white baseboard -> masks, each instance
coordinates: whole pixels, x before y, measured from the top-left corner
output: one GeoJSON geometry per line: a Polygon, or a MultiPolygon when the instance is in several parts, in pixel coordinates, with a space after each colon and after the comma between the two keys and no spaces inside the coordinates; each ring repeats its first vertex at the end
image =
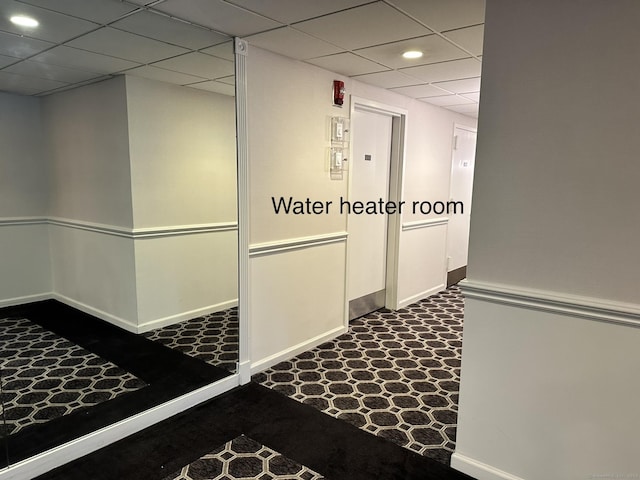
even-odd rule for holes
{"type": "Polygon", "coordinates": [[[67,305],[98,318],[99,318],[133,333],[138,333],[137,325],[134,324],[129,321],[80,302],[55,292],[52,297],[53,298],[67,305]]]}
{"type": "Polygon", "coordinates": [[[143,333],[163,327],[208,314],[234,307],[238,305],[238,300],[234,299],[229,301],[216,304],[151,321],[138,326],[127,320],[108,313],[63,295],[56,293],[44,293],[33,295],[13,298],[4,300],[0,300],[0,307],[11,306],[44,300],[53,299],[117,326],[133,333],[143,333]]]}
{"type": "Polygon", "coordinates": [[[20,305],[22,304],[40,301],[52,299],[53,297],[53,293],[49,292],[45,293],[29,295],[0,300],[0,308],[4,307],[20,305]]]}
{"type": "Polygon", "coordinates": [[[233,375],[189,393],[151,409],[89,434],[50,450],[14,464],[4,470],[0,470],[0,480],[25,480],[30,479],[97,450],[190,408],[198,404],[215,397],[239,385],[239,379],[237,375],[233,375]]]}
{"type": "Polygon", "coordinates": [[[478,480],[525,480],[521,478],[465,456],[465,455],[456,452],[452,454],[451,463],[451,467],[472,477],[478,480]]]}
{"type": "Polygon", "coordinates": [[[238,299],[234,299],[229,301],[207,306],[205,307],[158,319],[149,321],[138,325],[137,329],[137,333],[143,333],[160,328],[171,325],[202,316],[231,308],[238,305],[238,299]]]}
{"type": "Polygon", "coordinates": [[[430,296],[446,289],[446,283],[442,283],[434,287],[407,298],[399,301],[398,309],[403,308],[411,304],[419,301],[430,296]]]}
{"type": "Polygon", "coordinates": [[[251,381],[251,362],[247,360],[238,364],[238,371],[240,379],[239,378],[240,385],[245,385],[251,381]]]}
{"type": "Polygon", "coordinates": [[[282,351],[260,360],[251,364],[251,375],[253,375],[267,369],[280,362],[294,357],[300,353],[310,350],[321,344],[331,340],[342,334],[347,333],[347,327],[343,326],[340,326],[320,335],[282,351]]]}

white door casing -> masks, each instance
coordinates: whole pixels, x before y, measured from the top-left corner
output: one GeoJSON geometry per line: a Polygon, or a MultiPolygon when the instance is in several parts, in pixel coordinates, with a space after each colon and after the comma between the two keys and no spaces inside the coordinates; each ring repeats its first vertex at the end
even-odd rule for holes
{"type": "Polygon", "coordinates": [[[470,127],[456,125],[454,131],[450,189],[450,200],[463,203],[463,213],[452,214],[449,218],[447,240],[447,255],[449,259],[448,271],[452,271],[467,265],[469,237],[470,218],[472,197],[474,168],[475,164],[476,130],[470,127]]]}

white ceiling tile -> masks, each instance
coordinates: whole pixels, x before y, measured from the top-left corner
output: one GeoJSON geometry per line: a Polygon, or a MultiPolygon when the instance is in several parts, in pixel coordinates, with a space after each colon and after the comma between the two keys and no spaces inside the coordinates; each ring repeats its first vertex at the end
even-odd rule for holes
{"type": "Polygon", "coordinates": [[[17,58],[3,55],[0,55],[0,68],[2,68],[6,66],[16,62],[20,59],[17,58]]]}
{"type": "Polygon", "coordinates": [[[65,41],[92,30],[99,26],[95,23],[72,17],[41,8],[13,1],[4,0],[2,3],[2,14],[0,17],[0,30],[11,33],[41,40],[57,43],[65,41]],[[36,19],[40,24],[36,27],[22,27],[14,24],[8,19],[14,15],[25,15],[36,19]]]}
{"type": "Polygon", "coordinates": [[[199,49],[222,43],[229,40],[229,37],[212,31],[205,28],[199,27],[156,13],[149,11],[140,11],[114,23],[110,26],[123,30],[157,40],[192,49],[199,49]]]}
{"type": "Polygon", "coordinates": [[[234,85],[235,87],[235,75],[230,75],[232,76],[218,78],[216,81],[230,85],[234,85]]]}
{"type": "Polygon", "coordinates": [[[324,0],[320,1],[316,0],[228,0],[229,2],[283,23],[288,24],[332,13],[341,10],[350,8],[372,2],[369,0],[324,0]]]}
{"type": "Polygon", "coordinates": [[[474,55],[482,55],[483,44],[484,26],[480,25],[446,32],[443,34],[448,38],[470,52],[474,55]]]}
{"type": "Polygon", "coordinates": [[[389,69],[381,65],[348,52],[328,56],[311,59],[306,62],[334,72],[349,76],[358,75],[384,71],[389,69]]]}
{"type": "Polygon", "coordinates": [[[481,62],[473,57],[468,59],[454,60],[440,63],[421,66],[405,68],[400,71],[425,82],[433,82],[453,80],[480,76],[481,70],[481,62]]]}
{"type": "Polygon", "coordinates": [[[477,104],[473,104],[469,105],[460,105],[443,107],[454,112],[462,114],[469,117],[478,118],[479,110],[477,104]]]}
{"type": "Polygon", "coordinates": [[[408,37],[415,37],[427,35],[432,32],[386,4],[378,2],[295,24],[295,28],[349,50],[402,40],[408,37]]]}
{"type": "Polygon", "coordinates": [[[362,82],[378,86],[384,88],[394,88],[416,84],[416,80],[397,71],[388,71],[384,72],[370,74],[357,76],[353,77],[362,82]]]}
{"type": "Polygon", "coordinates": [[[0,54],[12,57],[21,58],[29,57],[55,45],[53,43],[32,39],[9,33],[0,32],[0,54]]]}
{"type": "Polygon", "coordinates": [[[449,30],[484,23],[485,0],[390,0],[391,3],[429,27],[438,31],[449,30]]]}
{"type": "Polygon", "coordinates": [[[131,75],[178,85],[204,81],[203,78],[160,68],[150,65],[139,67],[123,72],[127,75],[131,75]]]}
{"type": "Polygon", "coordinates": [[[208,79],[216,79],[234,74],[234,63],[230,61],[207,55],[197,52],[193,52],[187,54],[158,62],[154,64],[155,66],[208,79]]]}
{"type": "Polygon", "coordinates": [[[30,95],[57,88],[65,85],[65,83],[52,80],[30,77],[8,73],[4,71],[0,71],[0,91],[5,91],[23,94],[30,95]]]}
{"type": "Polygon", "coordinates": [[[446,107],[449,109],[457,112],[466,114],[473,113],[477,114],[479,109],[479,105],[477,104],[465,104],[463,105],[457,105],[446,107]]]}
{"type": "Polygon", "coordinates": [[[392,68],[400,68],[428,64],[469,57],[468,53],[465,52],[435,34],[376,46],[354,51],[357,54],[392,68]],[[424,55],[420,58],[416,59],[404,59],[401,54],[409,50],[415,50],[422,51],[424,55]]]}
{"type": "Polygon", "coordinates": [[[476,102],[479,102],[480,98],[480,92],[475,92],[473,93],[464,93],[461,95],[474,101],[476,102]]]}
{"type": "Polygon", "coordinates": [[[455,93],[464,93],[479,92],[480,88],[480,77],[471,78],[451,81],[433,83],[438,87],[442,88],[450,92],[455,93]]]}
{"type": "Polygon", "coordinates": [[[66,85],[58,88],[45,91],[37,96],[44,96],[69,90],[77,88],[86,85],[100,82],[101,81],[114,78],[112,76],[106,75],[104,76],[100,76],[84,82],[80,82],[66,85]]]}
{"type": "Polygon", "coordinates": [[[109,23],[126,14],[131,12],[137,8],[117,0],[19,0],[20,2],[42,7],[51,10],[102,24],[109,23]]]}
{"type": "Polygon", "coordinates": [[[30,77],[41,78],[60,81],[60,82],[73,83],[84,81],[100,76],[100,74],[64,67],[26,60],[6,68],[2,71],[30,77]]]}
{"type": "Polygon", "coordinates": [[[270,31],[246,37],[245,38],[250,44],[285,56],[300,60],[332,54],[343,51],[342,49],[324,41],[313,37],[289,27],[284,27],[270,31]]]}
{"type": "Polygon", "coordinates": [[[112,56],[140,63],[149,63],[184,53],[188,50],[183,48],[167,44],[119,30],[107,27],[101,29],[83,36],[68,43],[68,45],[93,52],[112,56]]]}
{"type": "Polygon", "coordinates": [[[189,87],[221,94],[231,96],[235,96],[235,87],[232,85],[211,80],[212,81],[208,81],[192,84],[186,85],[189,87]]]}
{"type": "Polygon", "coordinates": [[[59,46],[32,57],[30,60],[40,62],[74,68],[102,74],[113,73],[138,66],[138,63],[132,62],[109,56],[78,49],[66,46],[59,46]]]}
{"type": "Polygon", "coordinates": [[[204,49],[200,50],[203,53],[221,58],[232,61],[235,61],[234,47],[234,43],[232,40],[227,42],[204,49]]]}
{"type": "Polygon", "coordinates": [[[441,106],[450,106],[468,104],[473,104],[474,102],[468,99],[461,97],[457,95],[444,95],[446,96],[428,97],[421,99],[423,101],[434,105],[441,106]]]}
{"type": "Polygon", "coordinates": [[[414,98],[421,98],[437,96],[441,96],[447,92],[428,84],[424,84],[422,85],[415,85],[406,87],[402,87],[391,89],[391,91],[407,96],[414,98]]]}
{"type": "Polygon", "coordinates": [[[215,30],[231,36],[246,36],[282,26],[280,23],[250,12],[219,0],[167,0],[152,8],[215,30]]]}

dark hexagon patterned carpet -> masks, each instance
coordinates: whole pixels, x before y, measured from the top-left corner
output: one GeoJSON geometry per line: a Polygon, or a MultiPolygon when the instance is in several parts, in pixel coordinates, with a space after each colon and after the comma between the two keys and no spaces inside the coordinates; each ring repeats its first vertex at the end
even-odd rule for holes
{"type": "Polygon", "coordinates": [[[254,376],[255,381],[371,433],[390,440],[397,444],[448,465],[455,443],[462,337],[463,301],[458,287],[454,286],[442,292],[397,311],[381,310],[352,321],[348,332],[335,340],[324,344],[289,361],[281,362],[270,369],[254,376]]]}

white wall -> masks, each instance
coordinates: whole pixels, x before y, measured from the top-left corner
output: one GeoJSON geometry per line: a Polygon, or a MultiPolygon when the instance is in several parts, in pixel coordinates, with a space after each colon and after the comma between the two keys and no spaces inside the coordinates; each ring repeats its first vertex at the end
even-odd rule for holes
{"type": "Polygon", "coordinates": [[[47,226],[43,220],[47,212],[47,166],[44,156],[40,104],[38,99],[0,92],[0,143],[2,150],[0,157],[0,268],[4,275],[0,276],[0,306],[20,303],[37,299],[51,291],[51,271],[48,253],[49,245],[47,226]]]}
{"type": "Polygon", "coordinates": [[[51,246],[50,254],[53,267],[54,289],[54,298],[95,316],[132,331],[136,331],[138,321],[135,262],[133,239],[74,226],[55,225],[49,225],[49,231],[51,246]]]}
{"type": "Polygon", "coordinates": [[[237,274],[238,254],[237,229],[166,236],[155,238],[141,238],[135,240],[135,272],[138,307],[138,329],[143,332],[235,306],[238,298],[238,279],[237,274]]]}
{"type": "Polygon", "coordinates": [[[250,264],[251,287],[250,308],[252,313],[251,335],[252,373],[260,371],[284,359],[291,357],[344,332],[343,321],[346,298],[344,284],[344,275],[346,248],[344,241],[276,252],[253,254],[250,264]]]}
{"type": "Polygon", "coordinates": [[[0,283],[0,306],[15,305],[45,298],[51,293],[51,268],[49,254],[49,244],[48,229],[46,223],[26,224],[21,224],[0,219],[0,269],[3,273],[0,283]]]}
{"type": "Polygon", "coordinates": [[[272,196],[293,196],[304,200],[308,198],[337,202],[340,196],[346,197],[346,181],[331,181],[328,172],[328,123],[331,115],[348,116],[348,108],[339,109],[331,105],[331,91],[333,78],[339,78],[333,73],[306,65],[252,46],[248,62],[248,100],[250,175],[250,205],[251,219],[250,242],[254,244],[345,231],[345,218],[334,211],[327,215],[275,215],[271,201],[272,196]]]}
{"type": "Polygon", "coordinates": [[[236,203],[235,105],[234,97],[200,90],[171,85],[138,77],[126,77],[132,190],[134,226],[139,228],[231,222],[236,222],[236,203]]]}
{"type": "Polygon", "coordinates": [[[0,143],[3,147],[0,159],[0,218],[23,217],[41,217],[46,214],[48,193],[47,184],[47,165],[44,159],[41,112],[39,99],[0,92],[0,143]]]}
{"type": "Polygon", "coordinates": [[[159,82],[137,77],[126,77],[133,212],[135,231],[153,231],[155,236],[135,238],[136,285],[139,329],[144,331],[237,305],[237,217],[235,123],[235,103],[233,97],[159,82]]]}
{"type": "Polygon", "coordinates": [[[348,115],[348,111],[332,107],[330,97],[334,74],[252,47],[249,54],[247,73],[249,137],[250,217],[250,249],[255,253],[257,247],[267,248],[267,252],[250,258],[250,355],[253,372],[297,353],[291,349],[308,349],[319,336],[344,328],[345,282],[345,239],[346,219],[335,211],[327,215],[275,215],[271,201],[272,195],[337,202],[340,196],[347,197],[346,181],[333,181],[329,178],[328,161],[328,120],[331,115],[348,115]],[[338,245],[325,246],[325,236],[338,237],[338,245]],[[309,242],[305,247],[292,252],[288,249],[301,240],[309,242]],[[293,84],[297,88],[282,88],[293,84]]]}
{"type": "MultiPolygon", "coordinates": [[[[250,178],[250,304],[251,359],[254,372],[337,334],[345,328],[345,240],[346,218],[335,209],[324,215],[275,215],[271,201],[272,196],[337,202],[341,196],[347,198],[348,173],[340,180],[331,180],[328,169],[329,119],[332,115],[349,117],[348,98],[343,109],[332,106],[331,91],[333,79],[344,79],[347,93],[408,111],[404,197],[409,200],[448,200],[448,195],[453,127],[455,122],[475,126],[475,120],[384,90],[342,77],[337,74],[251,47],[248,59],[249,174],[250,178]]],[[[446,226],[427,233],[428,244],[420,243],[423,234],[418,227],[402,232],[399,288],[405,301],[418,298],[444,287],[446,272],[446,226]],[[416,272],[411,263],[425,266],[430,270],[416,272]]],[[[402,221],[408,223],[431,219],[419,214],[406,216],[402,221]]]]}
{"type": "Polygon", "coordinates": [[[53,290],[56,298],[102,318],[134,330],[137,323],[136,292],[133,240],[127,236],[133,225],[125,77],[117,77],[110,80],[48,96],[42,100],[50,190],[48,215],[59,224],[50,225],[53,290]]]}
{"type": "MultiPolygon", "coordinates": [[[[44,194],[42,215],[49,217],[50,250],[52,286],[47,289],[59,300],[133,331],[143,331],[235,305],[237,301],[237,245],[234,102],[232,97],[123,76],[32,101],[42,102],[46,157],[51,195],[44,194]]],[[[36,250],[31,239],[22,243],[33,261],[48,257],[46,249],[36,250]]],[[[28,227],[21,224],[20,229],[0,237],[0,241],[16,243],[15,235],[25,235],[28,227]]],[[[1,260],[13,269],[20,256],[1,260]]],[[[19,277],[9,295],[20,296],[15,291],[24,282],[19,277]]]]}
{"type": "Polygon", "coordinates": [[[622,326],[555,312],[549,312],[467,298],[465,302],[465,316],[461,391],[456,450],[453,466],[479,479],[545,479],[634,478],[625,476],[639,473],[640,465],[637,454],[637,433],[639,425],[637,373],[640,369],[640,357],[637,353],[640,336],[638,326],[622,326]]]}
{"type": "Polygon", "coordinates": [[[631,0],[617,2],[615,11],[607,11],[602,1],[572,1],[538,4],[518,1],[509,9],[499,0],[488,18],[494,23],[486,28],[489,45],[483,58],[482,113],[484,124],[479,131],[476,183],[482,191],[474,197],[472,224],[474,240],[470,246],[469,268],[473,275],[484,280],[627,302],[637,302],[640,270],[628,267],[640,264],[640,251],[631,239],[640,234],[640,223],[631,220],[637,218],[637,177],[640,167],[636,161],[640,147],[638,101],[623,94],[637,87],[632,60],[638,52],[637,33],[630,23],[637,13],[638,3],[631,0]],[[544,14],[551,17],[542,41],[536,30],[544,14]],[[508,20],[519,23],[518,35],[505,29],[499,22],[508,20]],[[526,88],[528,100],[516,106],[513,102],[522,88],[526,88]],[[602,34],[595,37],[585,31],[588,25],[597,25],[602,34]],[[617,281],[601,281],[606,271],[617,281]]]}
{"type": "Polygon", "coordinates": [[[129,142],[125,82],[122,76],[110,80],[52,95],[43,98],[44,121],[47,138],[47,151],[50,168],[50,184],[49,215],[53,217],[118,227],[133,227],[131,192],[131,172],[129,166],[129,142]]]}
{"type": "Polygon", "coordinates": [[[606,2],[590,1],[538,2],[491,0],[487,4],[483,65],[483,76],[472,219],[462,369],[459,424],[454,465],[482,479],[505,478],[542,479],[627,478],[640,472],[637,445],[640,354],[638,349],[640,309],[638,295],[640,254],[634,241],[640,234],[637,218],[640,138],[640,99],[628,93],[637,87],[636,60],[640,54],[637,32],[640,5],[637,1],[621,0],[613,10],[606,2]]]}

